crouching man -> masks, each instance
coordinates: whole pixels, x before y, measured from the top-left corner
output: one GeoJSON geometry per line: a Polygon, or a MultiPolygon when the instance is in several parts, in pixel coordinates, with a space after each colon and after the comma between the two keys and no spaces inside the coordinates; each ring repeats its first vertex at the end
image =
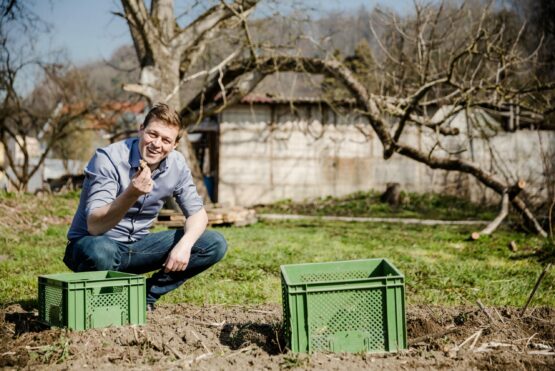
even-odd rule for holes
{"type": "Polygon", "coordinates": [[[68,234],[68,243],[64,258],[65,264],[75,272],[102,270],[112,270],[140,274],[157,270],[147,281],[147,309],[153,311],[155,302],[163,295],[177,288],[187,280],[205,270],[223,258],[227,248],[226,241],[219,233],[206,230],[207,215],[195,186],[189,169],[183,156],[175,149],[182,133],[179,116],[176,111],[164,104],[158,104],[151,109],[140,128],[139,137],[118,142],[97,150],[85,169],[85,178],[79,204],[68,234]],[[149,228],[157,217],[165,198],[174,197],[186,218],[184,229],[149,233],[149,228]]]}

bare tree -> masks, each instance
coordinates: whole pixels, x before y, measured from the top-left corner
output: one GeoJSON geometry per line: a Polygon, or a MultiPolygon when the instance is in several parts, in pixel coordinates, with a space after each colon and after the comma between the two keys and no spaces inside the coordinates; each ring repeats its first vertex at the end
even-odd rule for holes
{"type": "MultiPolygon", "coordinates": [[[[73,133],[81,131],[93,111],[92,104],[82,101],[75,103],[73,99],[76,95],[70,93],[70,85],[77,88],[73,79],[78,78],[70,73],[65,76],[59,76],[52,71],[46,73],[48,85],[55,91],[45,92],[45,88],[36,90],[31,96],[23,97],[16,92],[15,86],[17,79],[17,67],[11,66],[5,66],[8,71],[6,80],[2,81],[0,91],[5,94],[0,109],[0,141],[5,153],[7,164],[11,171],[7,172],[8,179],[14,188],[21,191],[26,191],[30,180],[41,167],[51,150],[61,141],[73,133]],[[31,153],[33,145],[30,140],[39,145],[38,153],[31,153]],[[47,94],[51,102],[44,102],[39,94],[47,94]]],[[[48,71],[52,66],[40,66],[48,71]]]]}
{"type": "Polygon", "coordinates": [[[184,122],[195,123],[209,115],[217,114],[227,107],[237,103],[267,76],[277,72],[288,71],[324,75],[337,81],[351,97],[355,112],[365,117],[382,144],[386,160],[395,154],[407,157],[433,168],[469,174],[484,185],[501,195],[508,195],[511,203],[533,230],[542,235],[547,235],[523,197],[512,191],[519,182],[495,168],[485,168],[463,154],[469,149],[459,146],[455,151],[445,143],[453,138],[461,145],[468,143],[468,136],[483,130],[477,120],[472,121],[472,112],[479,108],[542,126],[542,119],[553,107],[549,94],[555,87],[555,82],[539,78],[530,73],[537,62],[537,55],[542,46],[541,41],[532,51],[522,46],[523,35],[527,32],[526,23],[511,23],[512,18],[477,1],[457,6],[452,3],[423,5],[415,1],[415,15],[403,18],[388,11],[375,11],[370,18],[369,28],[373,36],[375,57],[361,46],[359,53],[374,64],[371,69],[363,69],[366,76],[360,76],[354,63],[350,63],[327,51],[322,59],[289,52],[285,53],[282,45],[273,46],[251,35],[246,17],[258,1],[236,1],[230,4],[223,1],[211,8],[185,28],[177,28],[171,0],[153,0],[149,13],[141,0],[122,0],[126,19],[129,25],[141,66],[141,84],[126,85],[126,90],[139,92],[150,100],[166,100],[179,107],[179,85],[201,75],[205,82],[195,96],[182,105],[181,114],[184,122]],[[244,34],[246,53],[235,52],[212,68],[192,74],[192,67],[220,29],[227,26],[230,20],[236,20],[244,34]],[[421,148],[407,140],[407,132],[415,128],[427,134],[431,140],[427,147],[421,148]],[[465,111],[474,130],[464,132],[450,126],[453,116],[465,111]],[[379,29],[375,22],[383,22],[379,29]],[[368,72],[376,75],[370,79],[368,72]]]}
{"type": "Polygon", "coordinates": [[[41,167],[53,146],[72,131],[80,129],[76,123],[92,110],[82,93],[88,91],[83,79],[76,71],[59,64],[45,61],[49,58],[40,58],[31,47],[36,33],[45,31],[46,25],[21,2],[14,0],[3,0],[0,4],[0,66],[0,142],[4,149],[7,166],[12,170],[6,173],[11,184],[18,190],[25,191],[31,178],[41,167]],[[21,88],[25,79],[30,79],[30,74],[41,82],[30,94],[21,88]],[[30,140],[41,144],[37,158],[32,160],[30,150],[30,140]],[[21,48],[23,42],[28,48],[21,48]]]}
{"type": "Polygon", "coordinates": [[[384,12],[377,13],[389,27],[388,35],[375,33],[374,37],[381,53],[381,59],[377,60],[381,95],[368,89],[351,69],[333,56],[323,59],[285,55],[261,55],[237,61],[226,67],[224,77],[214,74],[203,91],[181,111],[187,121],[196,122],[203,115],[209,115],[237,102],[246,94],[253,90],[264,77],[277,71],[292,71],[330,76],[341,83],[353,99],[356,110],[366,118],[383,145],[386,160],[396,153],[427,165],[431,168],[470,174],[481,183],[501,195],[510,193],[512,204],[533,230],[546,237],[546,233],[523,198],[508,191],[519,181],[505,176],[496,169],[487,169],[461,155],[461,150],[453,151],[444,145],[446,136],[453,137],[460,136],[460,142],[465,143],[467,134],[449,126],[452,118],[458,113],[479,108],[487,109],[504,115],[519,109],[521,119],[541,124],[543,115],[553,107],[545,93],[555,89],[554,81],[543,81],[529,74],[530,68],[535,62],[538,48],[528,53],[521,46],[522,35],[526,30],[526,23],[513,31],[499,14],[486,7],[421,6],[416,2],[416,15],[405,20],[392,13],[384,12]],[[411,126],[419,128],[435,138],[428,148],[422,149],[403,139],[411,126]],[[438,107],[451,107],[442,115],[437,118],[438,107]]]}

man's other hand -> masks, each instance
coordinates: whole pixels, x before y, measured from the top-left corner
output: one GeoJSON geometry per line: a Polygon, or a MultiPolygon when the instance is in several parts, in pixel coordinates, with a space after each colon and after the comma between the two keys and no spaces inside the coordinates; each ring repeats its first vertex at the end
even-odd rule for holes
{"type": "Polygon", "coordinates": [[[189,262],[191,252],[191,248],[189,248],[182,246],[176,245],[172,250],[169,255],[164,264],[165,269],[163,270],[167,273],[170,272],[183,271],[185,270],[189,262]]]}

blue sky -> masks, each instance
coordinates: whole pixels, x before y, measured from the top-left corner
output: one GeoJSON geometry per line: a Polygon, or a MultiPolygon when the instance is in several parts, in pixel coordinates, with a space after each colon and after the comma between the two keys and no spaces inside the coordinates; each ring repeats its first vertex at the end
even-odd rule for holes
{"type": "MultiPolygon", "coordinates": [[[[86,62],[103,58],[108,59],[115,50],[122,45],[131,44],[129,33],[126,23],[120,18],[113,15],[110,11],[115,11],[121,8],[120,2],[116,0],[35,0],[31,8],[43,19],[53,26],[52,34],[41,38],[40,47],[43,52],[59,49],[65,49],[70,60],[76,64],[81,64],[86,62]]],[[[403,13],[412,7],[412,0],[325,0],[321,1],[313,0],[291,0],[287,2],[305,5],[317,9],[322,9],[323,12],[337,10],[355,10],[364,5],[367,9],[371,9],[377,4],[385,5],[403,13]]],[[[270,12],[267,5],[261,2],[259,13],[270,12]]],[[[176,0],[176,8],[184,1],[176,0]]]]}

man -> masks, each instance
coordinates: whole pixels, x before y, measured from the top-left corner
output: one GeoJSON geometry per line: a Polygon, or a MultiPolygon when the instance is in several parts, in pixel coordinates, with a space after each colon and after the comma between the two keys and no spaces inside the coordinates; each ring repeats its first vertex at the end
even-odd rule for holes
{"type": "Polygon", "coordinates": [[[140,128],[139,137],[125,140],[97,150],[85,169],[85,178],[78,208],[68,233],[68,243],[64,258],[65,264],[75,272],[102,270],[113,270],[140,274],[159,269],[147,282],[147,310],[154,310],[154,304],[161,296],[178,287],[188,279],[198,274],[222,259],[227,249],[226,241],[219,233],[205,230],[208,218],[201,198],[198,194],[189,169],[183,156],[175,150],[180,137],[180,120],[176,111],[163,104],[157,104],[149,112],[140,128]],[[150,233],[148,229],[157,217],[165,198],[173,196],[186,218],[184,229],[150,233]]]}

